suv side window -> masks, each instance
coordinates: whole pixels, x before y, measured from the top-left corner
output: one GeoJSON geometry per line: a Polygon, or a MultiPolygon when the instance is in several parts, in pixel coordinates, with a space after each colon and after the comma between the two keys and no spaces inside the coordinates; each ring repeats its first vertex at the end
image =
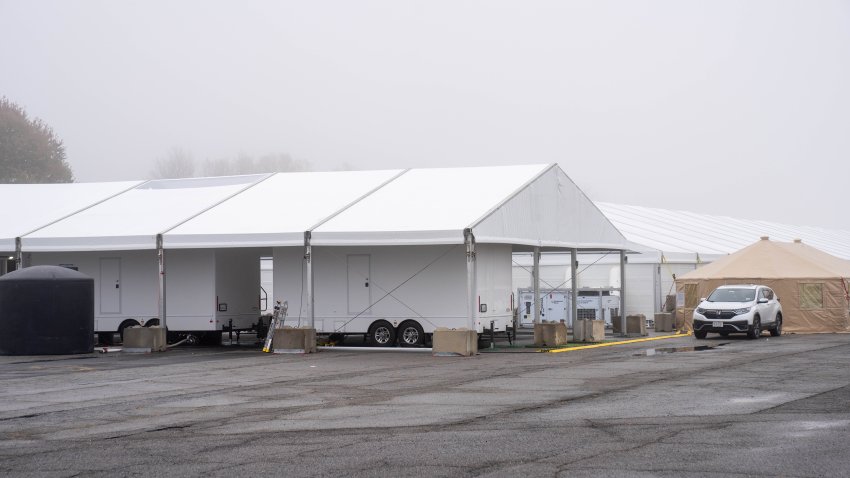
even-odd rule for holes
{"type": "Polygon", "coordinates": [[[773,296],[773,291],[767,288],[763,288],[760,293],[760,298],[766,299],[768,300],[772,300],[773,296]]]}

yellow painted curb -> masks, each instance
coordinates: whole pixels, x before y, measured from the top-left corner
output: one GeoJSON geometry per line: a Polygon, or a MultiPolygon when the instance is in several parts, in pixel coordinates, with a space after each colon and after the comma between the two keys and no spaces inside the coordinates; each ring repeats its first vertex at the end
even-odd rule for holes
{"type": "Polygon", "coordinates": [[[625,344],[637,343],[651,341],[666,339],[683,337],[693,335],[690,333],[678,333],[672,335],[651,337],[645,338],[621,341],[595,344],[590,345],[558,349],[539,350],[540,352],[549,353],[559,353],[603,347],[625,344]]]}

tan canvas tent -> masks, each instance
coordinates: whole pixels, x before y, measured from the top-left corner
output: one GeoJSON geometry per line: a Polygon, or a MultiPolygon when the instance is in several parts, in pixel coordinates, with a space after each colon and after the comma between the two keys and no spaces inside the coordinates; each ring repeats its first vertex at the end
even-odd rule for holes
{"type": "Polygon", "coordinates": [[[827,333],[850,332],[850,301],[848,290],[850,279],[850,261],[837,258],[798,241],[791,243],[771,241],[765,236],[758,242],[686,274],[676,279],[677,300],[676,319],[679,330],[693,331],[693,312],[700,299],[706,297],[715,287],[726,284],[763,284],[772,288],[780,299],[783,309],[783,328],[785,333],[827,333]]]}

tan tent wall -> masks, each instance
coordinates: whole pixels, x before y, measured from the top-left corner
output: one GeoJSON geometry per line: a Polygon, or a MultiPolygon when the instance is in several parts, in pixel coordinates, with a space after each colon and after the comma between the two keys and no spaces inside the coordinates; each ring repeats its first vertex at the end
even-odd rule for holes
{"type": "Polygon", "coordinates": [[[677,293],[685,295],[684,305],[677,304],[676,315],[677,328],[681,331],[691,332],[693,328],[693,312],[700,298],[707,297],[717,286],[731,284],[763,284],[772,288],[779,298],[783,309],[783,333],[850,333],[850,303],[848,303],[847,282],[841,278],[815,278],[773,279],[751,278],[725,278],[723,279],[681,279],[676,281],[677,293]],[[823,306],[819,308],[801,308],[800,284],[821,284],[823,306]],[[696,295],[692,292],[696,287],[696,295]]]}

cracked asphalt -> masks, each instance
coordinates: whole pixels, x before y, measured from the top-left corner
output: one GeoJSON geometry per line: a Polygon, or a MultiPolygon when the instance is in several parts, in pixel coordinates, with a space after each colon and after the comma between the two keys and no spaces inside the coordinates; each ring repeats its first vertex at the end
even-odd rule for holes
{"type": "Polygon", "coordinates": [[[830,477],[850,474],[850,334],[840,335],[792,335],[751,341],[738,337],[698,339],[687,337],[562,353],[482,354],[471,358],[433,357],[426,353],[326,351],[310,355],[269,355],[248,347],[178,348],[163,353],[142,355],[116,353],[53,357],[0,357],[0,475],[9,477],[132,476],[437,476],[635,476],[751,476],[830,477]]]}

